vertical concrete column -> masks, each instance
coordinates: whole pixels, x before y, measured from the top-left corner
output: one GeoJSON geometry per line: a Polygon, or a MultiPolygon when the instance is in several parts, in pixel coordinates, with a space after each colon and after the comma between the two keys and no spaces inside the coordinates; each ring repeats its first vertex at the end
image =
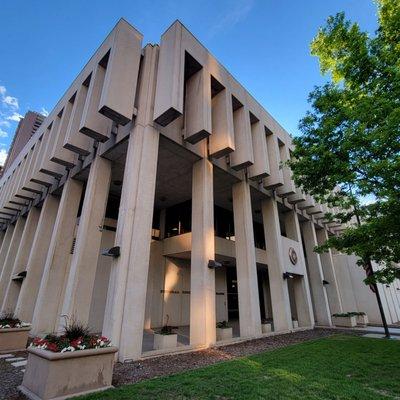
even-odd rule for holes
{"type": "Polygon", "coordinates": [[[284,267],[284,262],[278,208],[276,201],[272,198],[268,198],[262,202],[262,212],[264,232],[266,244],[268,271],[269,277],[272,308],[274,327],[275,332],[286,331],[292,328],[290,304],[287,281],[283,279],[284,267]]]}
{"type": "Polygon", "coordinates": [[[15,258],[17,254],[22,236],[24,229],[26,221],[25,217],[20,216],[17,220],[15,226],[11,240],[4,263],[2,271],[0,277],[0,304],[3,304],[6,292],[11,276],[15,258]]]}
{"type": "Polygon", "coordinates": [[[54,223],[59,203],[59,198],[49,194],[45,199],[43,203],[37,227],[27,262],[27,275],[23,282],[16,306],[16,313],[20,319],[29,322],[34,322],[33,316],[33,312],[38,296],[37,297],[46,257],[49,247],[50,240],[53,232],[54,223]]]}
{"type": "Polygon", "coordinates": [[[2,231],[0,231],[0,252],[1,250],[1,246],[5,237],[6,231],[4,230],[2,231]]]}
{"type": "Polygon", "coordinates": [[[71,252],[74,236],[78,210],[82,193],[83,183],[69,178],[64,185],[59,205],[54,204],[47,207],[46,211],[50,226],[40,224],[42,232],[37,244],[38,248],[44,242],[48,248],[48,252],[35,253],[31,252],[29,267],[26,284],[26,291],[22,290],[17,307],[21,309],[20,313],[33,321],[31,330],[36,334],[55,331],[62,304],[70,264],[71,252]],[[30,300],[32,296],[37,299],[36,306],[30,300]]]}
{"type": "MultiPolygon", "coordinates": [[[[320,254],[321,263],[324,277],[329,283],[326,287],[327,294],[331,313],[342,313],[343,311],[342,304],[339,291],[333,260],[332,251],[329,249],[328,251],[320,254]]],[[[328,233],[326,229],[316,230],[318,245],[324,244],[328,238],[328,233]]]]}
{"type": "Polygon", "coordinates": [[[294,288],[294,294],[297,311],[297,315],[299,326],[314,326],[314,314],[310,291],[310,287],[306,268],[306,264],[301,237],[301,230],[298,215],[295,209],[285,212],[285,226],[288,237],[298,242],[299,244],[299,260],[304,269],[304,274],[302,279],[295,279],[294,288]]]}
{"type": "MultiPolygon", "coordinates": [[[[33,206],[29,211],[27,217],[19,248],[16,255],[11,276],[27,270],[27,264],[38,222],[40,214],[40,210],[33,206]]],[[[15,307],[17,302],[21,287],[21,282],[10,279],[3,302],[1,309],[3,313],[7,310],[11,311],[15,311],[15,307]]]]}
{"type": "Polygon", "coordinates": [[[121,247],[121,256],[117,259],[113,260],[107,299],[103,330],[103,334],[109,337],[114,345],[119,346],[119,360],[136,359],[140,357],[142,352],[142,345],[150,251],[151,236],[158,153],[159,133],[153,127],[137,125],[130,136],[127,154],[116,236],[116,245],[121,247]]]}
{"type": "Polygon", "coordinates": [[[5,232],[4,238],[0,249],[0,277],[2,272],[8,249],[10,245],[13,233],[15,226],[11,224],[9,224],[5,232]]]}
{"type": "MultiPolygon", "coordinates": [[[[87,183],[80,219],[77,234],[75,251],[71,261],[71,265],[66,286],[63,305],[61,314],[75,319],[84,324],[88,324],[92,294],[100,249],[102,233],[101,232],[107,204],[111,177],[111,162],[97,155],[90,167],[89,177],[87,183]]],[[[64,320],[60,320],[60,325],[64,324],[64,320]]]]}
{"type": "Polygon", "coordinates": [[[212,106],[212,134],[209,138],[209,143],[210,157],[219,158],[231,153],[235,149],[234,134],[232,100],[232,94],[226,89],[224,89],[213,97],[211,102],[212,106]]]}
{"type": "Polygon", "coordinates": [[[261,323],[259,299],[255,252],[250,190],[249,183],[244,180],[232,186],[235,233],[235,241],[236,263],[238,285],[240,336],[244,337],[249,337],[256,336],[261,334],[261,323]]]}
{"type": "Polygon", "coordinates": [[[316,322],[320,325],[331,325],[331,313],[329,307],[327,294],[323,282],[324,277],[320,257],[318,253],[314,252],[314,248],[318,245],[314,223],[311,221],[304,221],[302,225],[305,253],[306,251],[308,277],[309,277],[310,284],[316,322]]]}
{"type": "Polygon", "coordinates": [[[212,130],[211,105],[211,77],[208,71],[204,68],[194,74],[187,80],[186,85],[185,119],[185,140],[192,144],[196,143],[210,135],[212,130]]]}
{"type": "Polygon", "coordinates": [[[235,151],[230,154],[230,166],[236,170],[240,170],[250,166],[254,163],[254,157],[252,139],[249,110],[244,106],[243,106],[234,111],[233,116],[235,147],[235,151]]]}
{"type": "Polygon", "coordinates": [[[282,186],[284,183],[284,179],[282,169],[280,166],[280,154],[277,136],[271,132],[270,134],[266,136],[266,142],[268,153],[269,167],[270,175],[263,179],[263,186],[267,189],[273,189],[282,186]]]}
{"type": "Polygon", "coordinates": [[[192,346],[204,345],[208,346],[216,341],[216,326],[215,291],[215,270],[208,268],[208,262],[215,258],[214,220],[213,179],[213,165],[206,157],[193,164],[192,193],[192,237],[191,260],[191,284],[190,307],[190,342],[192,346]]]}

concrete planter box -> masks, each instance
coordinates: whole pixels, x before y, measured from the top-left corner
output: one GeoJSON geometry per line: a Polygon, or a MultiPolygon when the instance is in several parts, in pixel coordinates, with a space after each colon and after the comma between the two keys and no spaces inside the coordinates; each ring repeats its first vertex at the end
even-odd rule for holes
{"type": "Polygon", "coordinates": [[[10,328],[0,329],[0,352],[9,351],[21,350],[25,350],[27,343],[28,339],[28,335],[31,328],[29,327],[24,327],[20,328],[10,328]]]}
{"type": "Polygon", "coordinates": [[[292,320],[293,329],[295,329],[299,328],[299,325],[297,320],[292,320]]]}
{"type": "Polygon", "coordinates": [[[357,321],[356,316],[339,317],[333,316],[332,317],[332,322],[335,326],[342,327],[355,327],[357,323],[357,321]]]}
{"type": "Polygon", "coordinates": [[[231,339],[233,335],[231,327],[227,328],[216,328],[216,333],[217,341],[228,340],[226,339],[231,339]]]}
{"type": "Polygon", "coordinates": [[[356,321],[358,326],[359,325],[366,326],[368,323],[368,316],[366,315],[358,315],[356,321]]]}
{"type": "Polygon", "coordinates": [[[268,333],[272,332],[272,324],[270,323],[265,323],[261,325],[262,329],[262,333],[268,333]]]}
{"type": "Polygon", "coordinates": [[[159,350],[177,347],[177,334],[164,335],[155,333],[154,336],[154,348],[155,350],[159,350]]]}
{"type": "Polygon", "coordinates": [[[118,349],[115,347],[109,347],[105,348],[92,349],[61,353],[56,353],[45,350],[34,348],[28,348],[28,360],[22,384],[18,389],[30,399],[35,400],[59,400],[77,396],[83,394],[104,390],[111,387],[114,362],[114,356],[118,349]]]}

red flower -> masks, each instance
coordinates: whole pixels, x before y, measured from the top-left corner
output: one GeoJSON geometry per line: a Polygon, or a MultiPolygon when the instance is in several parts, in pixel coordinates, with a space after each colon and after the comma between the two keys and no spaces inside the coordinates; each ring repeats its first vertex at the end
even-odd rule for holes
{"type": "Polygon", "coordinates": [[[58,352],[58,348],[56,344],[54,343],[48,343],[47,345],[47,349],[53,352],[58,352]]]}

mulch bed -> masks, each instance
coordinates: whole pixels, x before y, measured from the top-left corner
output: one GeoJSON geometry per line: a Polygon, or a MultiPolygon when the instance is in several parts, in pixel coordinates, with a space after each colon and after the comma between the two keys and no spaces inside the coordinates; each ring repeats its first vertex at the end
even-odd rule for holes
{"type": "MultiPolygon", "coordinates": [[[[117,363],[114,368],[113,385],[118,386],[133,383],[160,376],[164,376],[198,368],[224,361],[253,354],[269,351],[280,348],[293,344],[324,337],[339,333],[354,334],[363,334],[359,332],[343,331],[335,329],[323,329],[317,328],[317,329],[279,335],[238,343],[216,348],[212,348],[195,352],[180,354],[168,355],[126,363],[117,363]]],[[[23,374],[4,360],[0,359],[0,399],[17,400],[24,400],[27,398],[19,393],[17,388],[22,382],[23,374]]],[[[27,352],[18,352],[15,356],[27,357],[27,352]]]]}

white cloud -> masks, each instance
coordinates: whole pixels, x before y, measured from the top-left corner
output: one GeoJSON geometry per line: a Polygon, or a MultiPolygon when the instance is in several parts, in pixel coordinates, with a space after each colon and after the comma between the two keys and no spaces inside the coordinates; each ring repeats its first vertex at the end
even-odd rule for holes
{"type": "Polygon", "coordinates": [[[226,12],[224,16],[213,26],[209,30],[209,34],[211,37],[224,30],[231,28],[237,24],[241,21],[245,19],[252,9],[254,5],[254,0],[239,0],[232,4],[230,10],[226,12]]]}
{"type": "Polygon", "coordinates": [[[3,127],[9,128],[10,126],[10,122],[9,122],[5,120],[0,120],[0,126],[5,126],[3,127]]]}
{"type": "Polygon", "coordinates": [[[18,98],[12,96],[6,95],[7,90],[6,90],[5,86],[0,86],[0,90],[1,102],[5,105],[12,108],[17,109],[19,108],[18,98]]]}
{"type": "Polygon", "coordinates": [[[6,160],[7,156],[7,151],[4,149],[0,149],[0,165],[3,166],[6,160]]]}
{"type": "Polygon", "coordinates": [[[19,122],[22,117],[22,115],[18,112],[19,108],[18,98],[14,97],[7,94],[7,90],[5,86],[0,86],[0,137],[5,138],[9,136],[9,132],[5,131],[12,126],[11,122],[19,122]]]}
{"type": "Polygon", "coordinates": [[[40,113],[46,117],[49,115],[49,112],[43,107],[42,106],[40,113]]]}
{"type": "Polygon", "coordinates": [[[16,109],[18,109],[19,108],[18,99],[14,97],[10,96],[4,96],[3,100],[2,100],[4,104],[5,104],[16,109]]]}
{"type": "Polygon", "coordinates": [[[19,122],[23,117],[22,115],[16,112],[13,112],[11,116],[10,114],[6,119],[10,121],[14,121],[19,122]]]}

